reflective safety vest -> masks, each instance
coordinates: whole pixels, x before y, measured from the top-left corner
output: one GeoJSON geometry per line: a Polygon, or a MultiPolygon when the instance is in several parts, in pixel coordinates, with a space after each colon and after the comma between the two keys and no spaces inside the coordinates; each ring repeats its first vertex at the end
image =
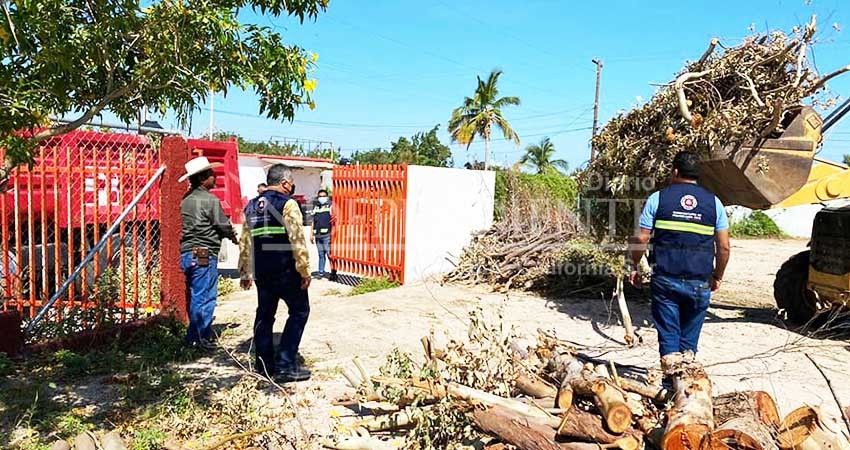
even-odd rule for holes
{"type": "Polygon", "coordinates": [[[331,229],[331,211],[332,209],[330,201],[324,205],[319,205],[315,206],[312,212],[313,218],[313,231],[315,235],[326,235],[330,233],[331,229]]]}
{"type": "Polygon", "coordinates": [[[714,267],[715,244],[714,237],[717,217],[716,200],[714,194],[702,187],[692,183],[676,183],[660,191],[659,202],[655,217],[650,261],[653,265],[653,273],[695,280],[709,280],[714,267]]]}
{"type": "Polygon", "coordinates": [[[289,275],[297,276],[295,262],[286,228],[283,222],[283,216],[284,206],[291,197],[271,190],[267,190],[249,202],[244,211],[246,220],[246,226],[250,231],[253,240],[254,268],[255,278],[259,280],[272,277],[281,278],[289,275]]]}

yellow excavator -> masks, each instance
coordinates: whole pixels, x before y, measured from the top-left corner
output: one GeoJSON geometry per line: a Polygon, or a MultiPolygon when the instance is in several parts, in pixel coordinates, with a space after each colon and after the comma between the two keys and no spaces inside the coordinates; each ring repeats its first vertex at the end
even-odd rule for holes
{"type": "MultiPolygon", "coordinates": [[[[701,184],[714,192],[727,205],[740,205],[754,209],[783,208],[806,204],[821,204],[833,200],[850,198],[850,167],[816,157],[825,133],[850,111],[850,98],[823,119],[812,107],[801,106],[788,110],[776,132],[748,145],[713,149],[704,159],[701,184]]],[[[808,250],[794,256],[784,263],[777,273],[774,285],[774,295],[778,308],[784,311],[783,317],[791,325],[804,325],[824,311],[847,307],[850,300],[850,206],[822,208],[815,216],[808,250]]]]}

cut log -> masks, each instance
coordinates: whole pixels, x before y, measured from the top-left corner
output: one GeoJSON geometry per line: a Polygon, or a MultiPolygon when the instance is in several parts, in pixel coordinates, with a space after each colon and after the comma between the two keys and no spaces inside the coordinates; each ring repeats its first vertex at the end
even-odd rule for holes
{"type": "Polygon", "coordinates": [[[621,391],[617,389],[607,380],[601,379],[594,383],[592,390],[596,397],[598,407],[602,412],[609,429],[615,433],[620,434],[624,432],[631,426],[632,420],[632,409],[627,405],[627,400],[621,391]]]}
{"type": "Polygon", "coordinates": [[[782,421],[779,431],[778,443],[780,448],[784,450],[850,450],[850,442],[841,432],[836,424],[825,419],[818,408],[805,406],[792,412],[782,421]]]}
{"type": "Polygon", "coordinates": [[[580,378],[581,374],[584,369],[584,364],[573,356],[570,361],[558,363],[559,367],[554,371],[556,379],[561,379],[562,381],[557,393],[555,407],[568,409],[572,405],[574,396],[573,388],[571,384],[573,380],[580,378]]]}
{"type": "Polygon", "coordinates": [[[477,427],[489,434],[496,436],[502,441],[523,450],[599,450],[599,445],[584,443],[560,443],[555,440],[556,436],[555,431],[546,424],[528,417],[522,416],[498,406],[476,411],[473,414],[473,419],[477,427]]]}
{"type": "Polygon", "coordinates": [[[602,418],[589,412],[574,407],[567,410],[561,418],[557,431],[558,435],[589,442],[594,442],[606,444],[616,444],[617,447],[623,450],[634,450],[641,447],[642,441],[642,437],[641,433],[633,429],[626,430],[622,435],[617,435],[612,433],[606,429],[602,418]]]}
{"type": "Polygon", "coordinates": [[[625,393],[613,385],[612,380],[603,377],[594,372],[595,368],[592,364],[585,365],[579,372],[576,365],[570,363],[565,377],[562,382],[562,386],[558,406],[562,408],[561,401],[572,400],[572,396],[576,394],[593,397],[602,413],[608,428],[616,434],[622,433],[631,426],[632,418],[632,411],[628,405],[625,393]],[[569,389],[565,386],[568,382],[569,389]]]}
{"type": "Polygon", "coordinates": [[[711,449],[716,450],[777,450],[778,448],[774,438],[776,430],[772,425],[766,424],[755,416],[747,412],[745,417],[734,418],[720,425],[711,435],[711,449]]]}
{"type": "Polygon", "coordinates": [[[670,392],[660,386],[647,384],[629,377],[619,377],[619,384],[622,389],[626,391],[635,393],[656,403],[666,403],[669,397],[670,392]]]}
{"type": "Polygon", "coordinates": [[[502,397],[483,391],[455,383],[449,383],[447,389],[448,395],[455,398],[471,403],[476,403],[481,404],[487,407],[493,407],[498,406],[523,416],[537,419],[550,424],[552,428],[557,427],[557,420],[540,408],[535,405],[531,405],[512,399],[502,397]]]}
{"type": "Polygon", "coordinates": [[[733,392],[713,398],[713,410],[715,423],[724,423],[739,417],[752,417],[764,424],[776,427],[780,425],[781,418],[774,400],[769,394],[763,391],[742,391],[738,392],[733,392]]]}
{"type": "Polygon", "coordinates": [[[555,397],[557,393],[556,388],[544,380],[537,376],[520,373],[515,379],[515,384],[518,390],[523,393],[534,398],[540,398],[555,397]]]}
{"type": "Polygon", "coordinates": [[[668,419],[661,445],[661,450],[693,450],[699,448],[706,443],[714,426],[711,390],[711,383],[702,366],[697,363],[686,363],[677,367],[673,373],[674,405],[668,413],[668,419]]]}

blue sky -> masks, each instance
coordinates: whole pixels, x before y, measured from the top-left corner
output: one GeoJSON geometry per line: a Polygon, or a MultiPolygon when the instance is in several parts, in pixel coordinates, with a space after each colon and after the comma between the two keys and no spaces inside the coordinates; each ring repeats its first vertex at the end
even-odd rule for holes
{"type": "MultiPolygon", "coordinates": [[[[595,76],[594,56],[603,60],[600,126],[616,113],[652,96],[655,84],[669,81],[688,59],[698,58],[712,37],[718,37],[724,45],[734,45],[754,30],[783,29],[807,22],[812,13],[818,16],[821,43],[815,47],[815,61],[822,74],[850,63],[850,4],[845,0],[808,0],[696,1],[572,1],[538,0],[510,1],[396,0],[354,1],[330,0],[329,10],[315,21],[299,25],[296,20],[245,14],[243,19],[278,29],[288,41],[318,54],[316,110],[300,109],[293,124],[257,118],[258,102],[252,94],[236,91],[215,99],[215,129],[235,132],[253,140],[295,138],[330,141],[345,153],[389,145],[391,141],[440,124],[441,138],[449,143],[446,123],[453,108],[474,91],[476,75],[486,76],[492,68],[502,68],[501,94],[521,97],[522,105],[504,111],[522,139],[522,147],[498,140],[491,144],[493,161],[513,163],[522,155],[524,146],[550,135],[559,153],[574,168],[588,159],[595,76]]],[[[827,139],[821,157],[836,158],[850,151],[850,118],[827,139]]],[[[483,159],[483,143],[469,147],[451,145],[457,167],[475,158],[483,159]]],[[[194,114],[192,135],[206,133],[209,123],[208,110],[194,114]]],[[[850,97],[850,73],[829,84],[835,92],[850,97]]]]}

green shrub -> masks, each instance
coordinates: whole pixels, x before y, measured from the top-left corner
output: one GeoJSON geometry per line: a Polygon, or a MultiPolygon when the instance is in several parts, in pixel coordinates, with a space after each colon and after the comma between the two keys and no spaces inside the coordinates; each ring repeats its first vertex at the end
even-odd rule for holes
{"type": "Polygon", "coordinates": [[[386,278],[364,278],[361,282],[350,291],[349,296],[359,295],[394,288],[399,286],[399,283],[386,278]]]}
{"type": "Polygon", "coordinates": [[[541,174],[530,174],[513,171],[497,171],[495,185],[495,212],[497,219],[502,217],[507,204],[508,196],[517,193],[512,191],[521,191],[533,194],[535,197],[547,200],[573,209],[576,203],[577,193],[577,185],[574,179],[554,170],[541,174]]]}
{"type": "Polygon", "coordinates": [[[761,211],[753,211],[752,214],[741,220],[734,222],[730,225],[730,235],[733,237],[771,237],[775,238],[787,236],[770,217],[761,211]]]}
{"type": "Polygon", "coordinates": [[[218,281],[218,287],[217,296],[220,298],[224,297],[232,293],[237,291],[237,284],[230,278],[224,277],[220,275],[218,281]]]}
{"type": "Polygon", "coordinates": [[[155,450],[160,449],[165,442],[166,436],[162,430],[155,428],[145,429],[136,431],[133,438],[132,450],[155,450]]]}

